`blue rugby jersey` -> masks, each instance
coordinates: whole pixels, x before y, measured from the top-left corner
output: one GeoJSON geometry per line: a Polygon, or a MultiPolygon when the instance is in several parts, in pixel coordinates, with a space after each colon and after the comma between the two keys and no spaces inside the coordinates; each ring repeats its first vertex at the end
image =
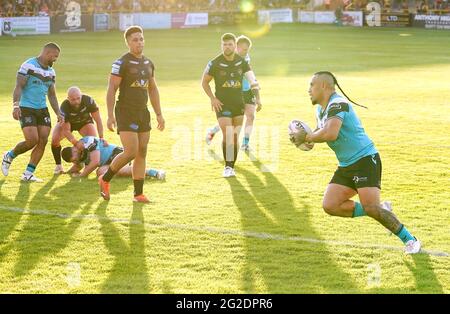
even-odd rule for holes
{"type": "Polygon", "coordinates": [[[334,141],[327,142],[328,146],[334,151],[341,167],[346,167],[369,155],[376,154],[377,150],[373,142],[366,134],[360,120],[357,116],[352,106],[349,101],[336,93],[333,93],[324,112],[322,112],[322,107],[318,106],[316,114],[317,116],[318,127],[322,129],[328,119],[336,117],[342,120],[342,124],[337,139],[334,141]]]}
{"type": "Polygon", "coordinates": [[[27,78],[27,82],[22,91],[22,94],[20,100],[20,106],[35,109],[40,109],[47,108],[46,99],[50,86],[55,83],[56,74],[53,68],[49,66],[47,69],[43,68],[39,63],[37,57],[29,59],[23,63],[18,71],[18,75],[22,75],[27,78]]]}
{"type": "MultiPolygon", "coordinates": [[[[109,146],[104,146],[102,141],[99,138],[91,136],[86,136],[81,139],[81,140],[84,144],[85,149],[91,152],[95,150],[101,151],[100,152],[100,166],[103,166],[109,160],[112,155],[115,148],[119,146],[111,144],[107,145],[109,146]]],[[[84,162],[85,164],[89,164],[90,160],[89,158],[89,154],[87,154],[87,158],[84,162]]]]}

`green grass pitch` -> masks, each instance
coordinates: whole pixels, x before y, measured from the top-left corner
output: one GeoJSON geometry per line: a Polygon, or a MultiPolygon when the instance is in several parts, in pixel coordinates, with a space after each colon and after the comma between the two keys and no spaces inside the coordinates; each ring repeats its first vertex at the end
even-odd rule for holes
{"type": "MultiPolygon", "coordinates": [[[[206,128],[215,124],[215,117],[199,83],[206,63],[220,52],[220,35],[228,30],[238,34],[256,29],[222,28],[146,31],[145,54],[154,61],[167,128],[164,132],[152,131],[147,164],[167,171],[167,182],[147,181],[144,188],[152,203],[143,207],[132,203],[132,180],[113,179],[111,202],[100,200],[95,175],[85,180],[53,175],[53,161],[49,145],[36,173],[46,181],[40,184],[21,184],[19,178],[28,161],[29,153],[15,159],[8,178],[0,177],[0,293],[13,293],[450,293],[450,257],[436,255],[450,252],[450,113],[450,37],[448,32],[403,28],[394,29],[342,28],[327,26],[279,25],[253,39],[252,64],[262,87],[263,110],[257,115],[255,131],[250,143],[254,149],[253,157],[240,153],[235,180],[221,178],[223,166],[215,157],[221,155],[220,137],[215,139],[210,151],[203,141],[206,128]],[[378,148],[383,162],[382,200],[392,200],[396,216],[422,241],[424,249],[436,254],[405,255],[399,240],[370,218],[346,219],[327,216],[320,207],[323,192],[336,166],[336,157],[326,145],[317,145],[309,152],[298,151],[288,141],[287,126],[292,119],[301,119],[314,126],[314,112],[307,93],[311,73],[321,70],[332,70],[349,96],[370,108],[356,108],[366,130],[378,148]]],[[[11,118],[11,104],[16,72],[22,61],[38,54],[44,43],[54,41],[61,45],[62,52],[56,65],[58,99],[62,101],[69,86],[76,85],[96,99],[106,123],[106,85],[111,65],[126,49],[120,32],[0,38],[0,152],[10,149],[23,138],[18,122],[11,118]]],[[[107,131],[106,138],[111,143],[120,143],[116,134],[107,131]]]]}

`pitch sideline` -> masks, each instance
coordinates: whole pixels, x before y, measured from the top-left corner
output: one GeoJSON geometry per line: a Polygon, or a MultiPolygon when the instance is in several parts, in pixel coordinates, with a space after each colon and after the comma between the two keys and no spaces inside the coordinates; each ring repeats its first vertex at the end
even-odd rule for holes
{"type": "MultiPolygon", "coordinates": [[[[114,223],[120,223],[138,225],[144,225],[144,227],[151,229],[165,229],[184,230],[237,236],[251,238],[282,241],[291,241],[321,244],[343,246],[355,248],[387,250],[394,251],[404,251],[404,248],[395,246],[374,244],[364,244],[345,241],[327,240],[294,236],[287,236],[275,234],[219,228],[215,227],[185,225],[179,224],[158,224],[146,223],[139,220],[132,220],[121,218],[112,218],[95,215],[73,215],[38,209],[34,210],[27,209],[16,207],[9,207],[0,205],[0,210],[4,211],[34,215],[51,216],[66,219],[97,220],[95,221],[108,221],[114,223]]],[[[441,251],[421,250],[421,253],[439,257],[450,257],[449,253],[441,251]]]]}

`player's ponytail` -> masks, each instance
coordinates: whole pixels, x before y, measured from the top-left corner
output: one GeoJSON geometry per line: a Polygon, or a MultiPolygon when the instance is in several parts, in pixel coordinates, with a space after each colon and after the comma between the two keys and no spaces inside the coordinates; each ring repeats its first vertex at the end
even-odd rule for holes
{"type": "Polygon", "coordinates": [[[333,74],[331,72],[327,71],[319,71],[321,72],[317,72],[313,75],[321,75],[323,74],[331,76],[333,79],[334,84],[335,84],[347,99],[352,103],[358,106],[362,107],[366,109],[368,109],[368,107],[361,105],[355,102],[348,97],[342,89],[339,84],[337,80],[333,74]]]}

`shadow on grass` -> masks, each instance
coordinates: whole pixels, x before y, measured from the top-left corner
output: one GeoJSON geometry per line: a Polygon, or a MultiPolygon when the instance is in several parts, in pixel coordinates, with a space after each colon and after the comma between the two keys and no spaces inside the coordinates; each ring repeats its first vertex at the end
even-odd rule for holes
{"type": "MultiPolygon", "coordinates": [[[[101,293],[149,293],[148,271],[146,264],[145,233],[143,209],[145,209],[145,205],[137,203],[133,203],[133,210],[131,220],[133,222],[128,225],[129,229],[129,244],[122,238],[118,228],[114,223],[108,220],[100,220],[105,247],[114,258],[114,264],[101,288],[101,293]]],[[[108,203],[102,202],[95,213],[100,216],[107,216],[106,212],[108,203]]]]}
{"type": "MultiPolygon", "coordinates": [[[[305,243],[290,241],[260,239],[252,237],[244,237],[244,247],[246,254],[246,261],[242,270],[242,289],[247,293],[266,291],[270,293],[280,293],[359,292],[351,278],[330,257],[327,245],[319,243],[305,243]]],[[[291,195],[284,185],[271,172],[263,172],[263,180],[251,171],[238,166],[236,172],[244,176],[249,188],[244,187],[243,183],[237,177],[226,180],[230,185],[234,201],[241,213],[242,230],[281,235],[286,236],[302,236],[310,238],[321,239],[312,226],[309,217],[310,208],[304,203],[301,208],[296,208],[291,195]]],[[[252,163],[256,171],[260,171],[262,164],[257,160],[252,163]]]]}
{"type": "MultiPolygon", "coordinates": [[[[29,214],[25,225],[14,245],[18,253],[18,257],[14,270],[14,275],[18,277],[24,276],[31,272],[43,258],[54,256],[64,249],[69,243],[78,227],[82,224],[83,220],[70,215],[86,215],[92,212],[93,204],[99,200],[96,180],[80,179],[71,179],[64,184],[52,189],[58,176],[54,176],[40,189],[35,193],[28,206],[31,211],[43,210],[46,214],[29,214]],[[68,215],[68,217],[61,216],[61,214],[68,215]],[[95,186],[95,193],[93,190],[95,186]]],[[[127,184],[120,184],[116,187],[123,189],[127,189],[127,184]]]]}
{"type": "Polygon", "coordinates": [[[426,254],[416,254],[412,255],[413,263],[407,262],[407,266],[410,270],[414,276],[416,283],[416,289],[421,293],[436,293],[443,294],[443,288],[441,284],[437,278],[433,270],[431,263],[430,256],[426,254]]]}
{"type": "MultiPolygon", "coordinates": [[[[6,218],[6,215],[2,215],[3,217],[0,221],[0,244],[2,247],[0,250],[0,263],[6,255],[9,250],[14,246],[14,242],[8,242],[7,240],[10,235],[15,229],[19,223],[22,218],[23,214],[22,212],[15,212],[6,218]]],[[[6,210],[16,208],[23,208],[27,205],[30,195],[29,187],[29,183],[23,182],[21,181],[18,192],[16,195],[14,201],[4,196],[1,192],[3,186],[6,180],[0,180],[0,206],[6,210]]]]}

